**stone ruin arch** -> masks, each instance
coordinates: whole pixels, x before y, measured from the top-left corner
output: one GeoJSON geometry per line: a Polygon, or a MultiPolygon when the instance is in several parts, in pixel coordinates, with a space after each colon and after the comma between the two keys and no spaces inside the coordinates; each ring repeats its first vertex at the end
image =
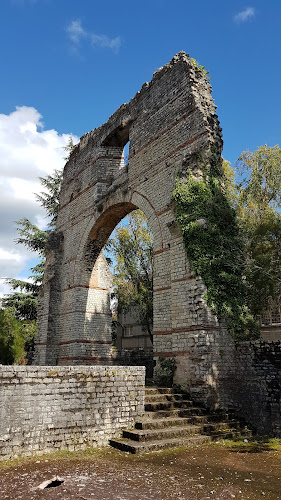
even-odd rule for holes
{"type": "Polygon", "coordinates": [[[186,53],[180,52],[168,64],[156,71],[150,83],[146,83],[130,102],[122,105],[109,119],[107,123],[83,136],[65,165],[60,200],[60,206],[56,229],[49,242],[45,274],[40,298],[38,332],[35,363],[43,365],[110,364],[112,360],[109,307],[110,276],[106,270],[101,250],[112,231],[120,220],[132,210],[140,208],[146,216],[153,234],[154,246],[154,288],[153,292],[154,310],[153,329],[155,358],[176,356],[177,364],[176,381],[199,379],[204,370],[202,363],[195,363],[198,353],[193,346],[216,334],[219,325],[204,303],[204,286],[200,278],[194,275],[186,258],[181,235],[176,223],[172,198],[177,172],[186,164],[195,173],[199,174],[198,153],[207,159],[214,147],[219,154],[222,149],[221,132],[210,87],[203,73],[195,66],[186,53]],[[124,166],[124,146],[129,141],[129,165],[124,166]]]}

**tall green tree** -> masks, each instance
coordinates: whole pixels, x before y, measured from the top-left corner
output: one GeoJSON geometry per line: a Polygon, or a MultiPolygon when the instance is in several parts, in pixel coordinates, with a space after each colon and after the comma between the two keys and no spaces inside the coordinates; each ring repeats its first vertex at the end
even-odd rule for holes
{"type": "MultiPolygon", "coordinates": [[[[34,347],[34,340],[36,333],[36,326],[38,299],[39,288],[42,282],[44,270],[46,244],[50,233],[55,227],[58,213],[59,203],[59,196],[62,178],[62,171],[55,170],[53,174],[48,176],[39,178],[44,190],[36,196],[39,202],[46,212],[46,216],[49,219],[46,230],[41,230],[28,219],[25,217],[16,222],[19,236],[16,240],[16,244],[22,244],[32,251],[37,253],[39,261],[31,270],[30,281],[25,281],[11,278],[7,278],[6,281],[10,286],[13,291],[5,296],[1,299],[0,344],[0,359],[4,363],[16,362],[15,363],[23,362],[25,353],[28,360],[34,347]]],[[[74,147],[71,137],[65,149],[69,155],[74,147]]]]}
{"type": "Polygon", "coordinates": [[[49,175],[45,178],[40,178],[41,183],[47,190],[37,195],[37,198],[46,211],[46,215],[49,219],[47,230],[42,230],[32,223],[25,217],[16,222],[19,236],[16,240],[16,244],[21,244],[25,246],[30,250],[37,253],[39,261],[31,270],[30,278],[32,282],[8,278],[6,279],[6,283],[10,285],[13,291],[12,293],[6,295],[2,300],[2,307],[13,307],[15,311],[15,315],[18,320],[36,320],[37,316],[37,299],[40,286],[42,282],[44,270],[46,244],[50,233],[54,228],[57,216],[59,204],[59,195],[62,177],[62,173],[56,170],[53,176],[49,175]]]}
{"type": "Polygon", "coordinates": [[[241,182],[239,186],[239,192],[236,211],[244,239],[244,251],[246,259],[245,276],[249,304],[253,313],[258,316],[274,305],[277,307],[281,305],[281,216],[280,212],[281,206],[281,151],[279,146],[270,147],[266,145],[259,147],[255,152],[243,151],[238,162],[238,171],[240,175],[241,182]]]}
{"type": "Polygon", "coordinates": [[[281,206],[281,151],[278,145],[272,147],[266,146],[260,146],[255,152],[246,151],[242,152],[238,161],[238,172],[241,179],[240,200],[249,204],[251,201],[256,207],[256,214],[258,218],[262,215],[263,211],[267,212],[271,208],[280,210],[281,206]]]}
{"type": "MultiPolygon", "coordinates": [[[[45,177],[39,177],[41,184],[46,190],[36,195],[36,197],[41,206],[46,210],[46,216],[50,219],[48,225],[49,229],[54,229],[56,222],[58,214],[59,204],[59,196],[61,187],[63,171],[61,170],[54,170],[53,174],[45,177]]],[[[74,144],[71,142],[72,146],[74,144]]]]}
{"type": "Polygon", "coordinates": [[[145,330],[147,330],[152,341],[153,309],[153,244],[152,235],[143,212],[139,210],[134,210],[127,218],[127,222],[120,227],[117,227],[108,243],[107,248],[114,262],[114,270],[113,277],[114,295],[118,301],[118,310],[127,309],[132,306],[137,307],[140,317],[141,324],[145,330]]]}
{"type": "MultiPolygon", "coordinates": [[[[24,217],[16,222],[19,236],[16,240],[16,244],[21,244],[25,246],[30,250],[37,253],[39,261],[31,270],[30,278],[31,282],[9,278],[5,279],[12,289],[14,291],[2,299],[2,307],[7,308],[14,308],[16,319],[21,320],[36,320],[37,316],[37,299],[40,286],[43,278],[45,259],[45,251],[46,245],[50,232],[54,230],[58,214],[59,206],[59,197],[63,173],[62,170],[54,170],[53,174],[45,177],[38,177],[44,190],[35,196],[46,212],[46,218],[49,219],[46,230],[42,230],[32,223],[28,218],[24,217]]],[[[75,147],[72,136],[69,136],[69,140],[64,149],[67,152],[66,161],[75,147]]]]}

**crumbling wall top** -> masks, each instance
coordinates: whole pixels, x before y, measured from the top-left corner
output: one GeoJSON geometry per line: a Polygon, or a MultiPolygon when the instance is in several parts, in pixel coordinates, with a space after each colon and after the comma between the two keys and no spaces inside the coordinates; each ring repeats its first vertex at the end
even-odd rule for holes
{"type": "Polygon", "coordinates": [[[202,94],[202,81],[206,87],[207,92],[211,92],[211,87],[202,73],[192,62],[188,54],[183,51],[181,51],[172,58],[170,62],[161,67],[155,71],[150,82],[145,82],[142,87],[128,103],[124,103],[109,117],[108,121],[101,126],[85,134],[81,137],[80,142],[73,151],[70,157],[75,156],[79,151],[91,145],[93,147],[104,143],[107,137],[111,136],[118,129],[124,129],[134,118],[132,115],[132,108],[136,106],[137,102],[143,97],[144,93],[148,92],[155,83],[166,73],[178,64],[186,64],[188,67],[192,83],[196,86],[201,85],[200,90],[202,94]]]}

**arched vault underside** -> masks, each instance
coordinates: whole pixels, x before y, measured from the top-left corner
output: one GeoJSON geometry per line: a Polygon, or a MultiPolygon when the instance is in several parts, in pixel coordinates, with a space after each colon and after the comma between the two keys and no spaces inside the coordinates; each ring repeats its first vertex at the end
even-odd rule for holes
{"type": "Polygon", "coordinates": [[[203,302],[204,287],[200,278],[195,277],[186,258],[181,235],[176,223],[172,198],[177,172],[189,167],[196,175],[200,174],[199,158],[207,158],[214,147],[219,154],[222,148],[221,134],[209,83],[185,53],[181,52],[154,74],[150,83],[145,83],[133,99],[119,108],[104,125],[84,135],[70,156],[64,170],[57,227],[49,242],[45,275],[40,298],[39,319],[39,330],[36,347],[36,363],[44,365],[69,364],[110,364],[112,357],[110,299],[111,277],[101,251],[112,231],[121,219],[136,208],[143,210],[153,234],[154,248],[154,288],[153,295],[154,313],[153,326],[155,358],[176,356],[179,374],[184,371],[186,377],[191,370],[190,357],[194,335],[215,331],[218,323],[203,302]],[[129,141],[129,164],[124,167],[124,146],[129,141]]]}

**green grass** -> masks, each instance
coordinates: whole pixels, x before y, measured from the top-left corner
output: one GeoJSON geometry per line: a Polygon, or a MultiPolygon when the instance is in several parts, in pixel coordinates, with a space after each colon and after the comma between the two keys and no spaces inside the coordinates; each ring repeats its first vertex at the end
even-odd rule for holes
{"type": "MultiPolygon", "coordinates": [[[[98,448],[88,448],[84,450],[71,451],[61,450],[51,453],[41,455],[23,456],[14,459],[4,460],[0,461],[0,471],[9,468],[14,468],[38,462],[50,461],[49,462],[60,460],[65,461],[89,460],[97,458],[112,460],[119,460],[125,458],[133,461],[142,461],[151,460],[152,457],[162,456],[163,458],[180,454],[191,448],[183,446],[177,448],[161,450],[147,453],[140,455],[133,455],[121,452],[110,447],[98,448]]],[[[210,443],[204,443],[195,446],[202,448],[210,446],[220,446],[232,452],[245,453],[260,453],[270,451],[281,452],[281,439],[275,438],[270,438],[266,436],[256,436],[252,438],[223,439],[210,443]]]]}
{"type": "Polygon", "coordinates": [[[231,440],[232,439],[227,439],[215,442],[216,445],[227,447],[230,451],[244,453],[260,453],[266,451],[281,451],[281,439],[275,438],[270,438],[267,436],[256,436],[252,438],[243,438],[243,437],[231,440]]]}
{"type": "Polygon", "coordinates": [[[92,457],[100,455],[101,456],[107,454],[111,451],[107,448],[90,448],[90,447],[85,450],[70,451],[66,450],[59,450],[52,453],[48,453],[40,455],[25,456],[23,455],[13,459],[0,460],[0,470],[7,468],[13,467],[17,467],[28,464],[31,464],[39,461],[42,462],[46,460],[50,461],[57,460],[78,460],[89,459],[92,457]]]}

